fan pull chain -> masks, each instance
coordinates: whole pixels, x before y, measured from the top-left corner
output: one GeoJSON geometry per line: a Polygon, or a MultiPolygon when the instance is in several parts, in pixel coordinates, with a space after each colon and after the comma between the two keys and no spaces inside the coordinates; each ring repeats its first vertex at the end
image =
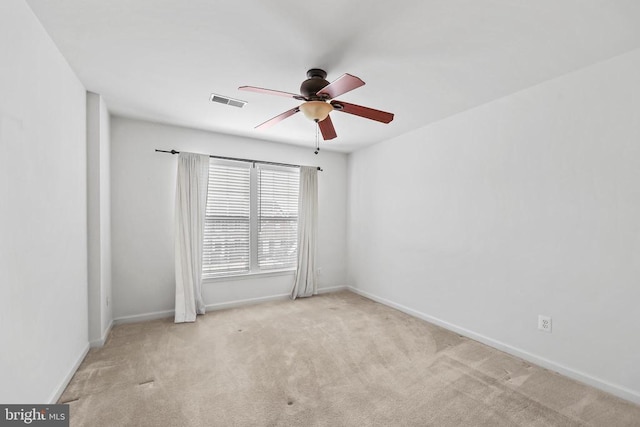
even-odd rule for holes
{"type": "Polygon", "coordinates": [[[316,122],[316,134],[315,139],[316,145],[315,149],[314,154],[318,154],[320,150],[319,143],[319,125],[317,119],[316,122]]]}

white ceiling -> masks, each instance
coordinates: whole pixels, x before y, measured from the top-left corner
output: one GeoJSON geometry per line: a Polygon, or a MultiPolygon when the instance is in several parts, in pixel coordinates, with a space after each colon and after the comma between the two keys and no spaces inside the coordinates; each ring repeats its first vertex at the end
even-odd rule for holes
{"type": "Polygon", "coordinates": [[[365,0],[336,0],[314,1],[288,0],[26,0],[88,90],[102,94],[112,114],[312,147],[315,136],[315,125],[300,113],[265,131],[254,130],[254,126],[300,103],[290,98],[237,91],[238,86],[249,85],[297,93],[308,69],[318,67],[327,70],[329,82],[347,72],[364,80],[367,84],[337,99],[395,113],[395,120],[387,125],[338,112],[331,115],[339,137],[323,144],[322,148],[348,152],[384,140],[549,79],[640,47],[640,0],[412,0],[389,2],[365,0]],[[243,109],[212,103],[208,98],[212,92],[249,101],[243,109]]]}

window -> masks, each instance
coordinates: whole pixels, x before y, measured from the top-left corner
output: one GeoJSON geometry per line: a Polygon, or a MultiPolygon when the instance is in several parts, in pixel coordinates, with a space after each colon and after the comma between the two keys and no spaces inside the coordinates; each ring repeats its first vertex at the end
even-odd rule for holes
{"type": "Polygon", "coordinates": [[[249,272],[250,267],[250,169],[246,166],[227,165],[210,162],[203,245],[203,277],[228,274],[249,272]]]}
{"type": "Polygon", "coordinates": [[[299,178],[299,170],[295,168],[295,173],[289,170],[273,170],[262,168],[258,170],[258,254],[257,259],[260,270],[296,267],[297,242],[298,206],[299,178]]]}
{"type": "Polygon", "coordinates": [[[211,160],[210,164],[203,248],[203,277],[208,278],[296,268],[297,240],[299,169],[262,165],[254,167],[248,163],[211,160]]]}

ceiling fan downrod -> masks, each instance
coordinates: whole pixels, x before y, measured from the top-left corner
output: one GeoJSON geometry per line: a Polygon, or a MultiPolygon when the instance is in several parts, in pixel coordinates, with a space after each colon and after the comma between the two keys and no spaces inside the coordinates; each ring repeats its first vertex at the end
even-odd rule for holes
{"type": "Polygon", "coordinates": [[[315,122],[316,124],[315,142],[316,142],[315,146],[316,146],[314,153],[315,154],[317,155],[318,154],[320,150],[319,143],[319,122],[316,118],[315,122]]]}

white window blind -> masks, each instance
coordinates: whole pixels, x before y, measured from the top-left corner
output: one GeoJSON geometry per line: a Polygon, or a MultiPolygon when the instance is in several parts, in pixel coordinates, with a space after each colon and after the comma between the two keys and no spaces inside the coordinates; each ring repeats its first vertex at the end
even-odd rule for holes
{"type": "Polygon", "coordinates": [[[248,272],[250,268],[250,165],[229,165],[210,162],[208,189],[203,247],[203,277],[210,276],[248,272]]]}
{"type": "Polygon", "coordinates": [[[258,266],[260,270],[291,268],[296,267],[299,181],[299,169],[289,168],[281,168],[277,169],[261,166],[258,170],[258,249],[257,254],[258,266]]]}
{"type": "Polygon", "coordinates": [[[203,249],[203,278],[210,278],[295,268],[297,261],[297,234],[299,179],[299,169],[266,165],[255,167],[248,163],[213,160],[210,163],[203,249]]]}

